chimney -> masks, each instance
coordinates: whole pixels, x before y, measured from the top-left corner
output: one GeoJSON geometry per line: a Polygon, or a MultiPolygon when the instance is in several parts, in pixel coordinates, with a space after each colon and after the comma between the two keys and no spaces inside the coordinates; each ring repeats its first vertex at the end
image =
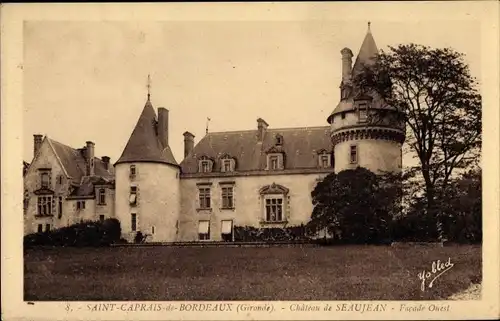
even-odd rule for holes
{"type": "Polygon", "coordinates": [[[158,109],[158,123],[157,127],[158,137],[164,149],[168,146],[168,115],[169,111],[166,108],[160,107],[158,109]]]}
{"type": "Polygon", "coordinates": [[[34,137],[34,157],[35,157],[39,150],[42,143],[42,141],[43,135],[37,134],[35,134],[34,137]]]}
{"type": "Polygon", "coordinates": [[[194,147],[194,138],[195,136],[191,133],[187,131],[183,134],[184,136],[184,158],[186,158],[192,151],[194,147]]]}
{"type": "Polygon", "coordinates": [[[106,156],[102,156],[101,159],[106,170],[109,170],[110,158],[111,157],[106,156]]]}
{"type": "Polygon", "coordinates": [[[259,118],[258,120],[257,118],[258,128],[258,141],[261,142],[263,141],[267,127],[269,126],[267,122],[261,118],[259,118]]]}
{"type": "Polygon", "coordinates": [[[352,62],[353,53],[352,52],[349,48],[345,48],[341,50],[342,60],[342,82],[345,84],[349,82],[350,82],[351,78],[352,62]]]}
{"type": "Polygon", "coordinates": [[[95,173],[94,168],[94,157],[95,145],[92,141],[87,141],[86,144],[85,152],[85,156],[87,164],[87,170],[88,168],[87,175],[90,176],[94,176],[95,173]]]}

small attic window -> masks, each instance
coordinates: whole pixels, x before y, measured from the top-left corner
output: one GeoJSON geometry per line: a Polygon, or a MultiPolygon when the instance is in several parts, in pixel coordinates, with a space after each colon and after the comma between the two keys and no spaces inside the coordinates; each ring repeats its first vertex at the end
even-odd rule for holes
{"type": "Polygon", "coordinates": [[[268,154],[267,159],[267,170],[280,170],[284,169],[283,155],[279,153],[276,153],[272,154],[268,154]]]}
{"type": "Polygon", "coordinates": [[[213,162],[208,157],[204,156],[200,158],[199,165],[199,172],[203,173],[207,173],[212,171],[213,162]]]}
{"type": "Polygon", "coordinates": [[[276,136],[276,145],[282,145],[283,143],[283,136],[279,134],[277,135],[276,136]]]}
{"type": "Polygon", "coordinates": [[[235,166],[235,162],[234,159],[227,155],[221,158],[221,172],[230,172],[234,171],[235,166]]]}

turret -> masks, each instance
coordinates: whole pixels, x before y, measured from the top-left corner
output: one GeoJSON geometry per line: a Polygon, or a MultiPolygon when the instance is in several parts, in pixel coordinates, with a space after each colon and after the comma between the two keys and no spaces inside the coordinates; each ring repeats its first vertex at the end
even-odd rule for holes
{"type": "Polygon", "coordinates": [[[116,217],[120,220],[122,229],[122,237],[132,242],[140,231],[146,238],[146,242],[156,241],[165,242],[172,242],[177,240],[177,222],[180,211],[180,189],[179,182],[180,168],[173,155],[168,143],[168,110],[159,107],[157,118],[148,93],[148,98],[142,112],[121,156],[115,164],[115,205],[116,217]]]}
{"type": "Polygon", "coordinates": [[[331,138],[334,146],[335,172],[358,167],[364,167],[376,173],[388,171],[400,171],[402,166],[401,151],[405,136],[404,131],[404,123],[399,122],[400,114],[397,109],[387,105],[375,92],[362,92],[352,84],[352,79],[363,71],[363,66],[373,64],[378,51],[368,23],[368,29],[353,67],[351,69],[352,53],[347,47],[341,51],[342,65],[342,78],[341,87],[342,93],[340,101],[327,120],[331,126],[331,138]]]}

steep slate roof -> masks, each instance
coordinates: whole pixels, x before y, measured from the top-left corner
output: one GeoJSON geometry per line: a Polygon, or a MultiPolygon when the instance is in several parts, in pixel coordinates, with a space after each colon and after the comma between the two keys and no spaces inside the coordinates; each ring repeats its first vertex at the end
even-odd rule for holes
{"type": "Polygon", "coordinates": [[[121,156],[115,164],[130,162],[151,162],[164,163],[179,166],[175,159],[169,146],[162,146],[157,134],[157,119],[155,111],[149,99],[148,99],[133,131],[121,156]]]}
{"type": "Polygon", "coordinates": [[[92,176],[92,177],[87,176],[82,179],[81,184],[78,184],[68,197],[72,198],[76,198],[90,196],[94,196],[94,190],[95,185],[114,185],[114,180],[110,178],[108,179],[104,179],[101,177],[92,176]]]}
{"type": "MultiPolygon", "coordinates": [[[[78,183],[86,174],[86,162],[84,157],[80,151],[71,147],[46,137],[54,148],[55,152],[60,160],[62,165],[67,173],[78,183]]],[[[113,168],[110,163],[109,167],[108,165],[109,170],[106,169],[101,159],[94,157],[94,162],[95,176],[97,176],[109,179],[114,177],[114,172],[113,168]]]]}
{"type": "Polygon", "coordinates": [[[265,170],[267,163],[266,152],[276,145],[276,135],[280,134],[283,138],[282,146],[276,146],[278,150],[282,150],[285,154],[285,169],[318,169],[318,151],[325,150],[331,154],[332,148],[330,137],[330,126],[318,127],[291,128],[279,129],[267,129],[262,143],[258,143],[258,130],[210,133],[203,137],[193,150],[181,163],[182,173],[194,174],[198,172],[198,161],[202,156],[206,156],[215,161],[213,172],[220,171],[220,164],[217,160],[227,154],[227,155],[236,159],[236,172],[265,170]]]}
{"type": "Polygon", "coordinates": [[[353,76],[362,70],[363,64],[369,64],[373,57],[375,57],[378,53],[378,49],[376,45],[375,41],[369,28],[368,31],[364,39],[357,57],[352,69],[353,76]]]}
{"type": "MultiPolygon", "coordinates": [[[[364,65],[368,65],[373,63],[373,59],[378,53],[378,49],[370,29],[369,27],[359,51],[358,55],[352,68],[352,77],[359,74],[362,70],[364,65]]],[[[328,118],[330,122],[332,115],[336,114],[353,109],[355,96],[357,90],[354,88],[348,98],[340,101],[334,110],[328,118]]],[[[375,93],[369,95],[373,98],[371,106],[372,108],[387,109],[396,109],[388,105],[385,102],[380,96],[375,93]]]]}

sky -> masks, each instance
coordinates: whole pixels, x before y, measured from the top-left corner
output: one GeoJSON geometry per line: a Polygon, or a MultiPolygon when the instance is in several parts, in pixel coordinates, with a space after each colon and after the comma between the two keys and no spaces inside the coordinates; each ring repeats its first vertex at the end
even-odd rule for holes
{"type": "MultiPolygon", "coordinates": [[[[267,121],[272,128],[318,126],[328,125],[326,119],[339,101],[339,88],[341,77],[341,49],[348,46],[356,56],[367,31],[367,20],[330,20],[266,21],[107,21],[28,21],[24,23],[23,102],[23,159],[30,162],[33,156],[33,134],[42,134],[75,148],[83,147],[87,140],[95,142],[95,156],[110,156],[113,163],[119,158],[144,106],[147,95],[147,77],[151,74],[151,99],[154,107],[169,108],[169,142],[177,162],[183,158],[183,132],[188,131],[194,134],[196,143],[204,136],[209,116],[209,132],[256,129],[259,116],[267,121]]],[[[423,18],[415,21],[402,22],[372,19],[371,24],[372,33],[379,49],[404,43],[414,43],[436,47],[450,47],[465,54],[473,76],[480,80],[481,54],[480,24],[472,20],[452,20],[440,23],[423,18]]],[[[406,156],[403,163],[410,162],[406,156]]]]}

